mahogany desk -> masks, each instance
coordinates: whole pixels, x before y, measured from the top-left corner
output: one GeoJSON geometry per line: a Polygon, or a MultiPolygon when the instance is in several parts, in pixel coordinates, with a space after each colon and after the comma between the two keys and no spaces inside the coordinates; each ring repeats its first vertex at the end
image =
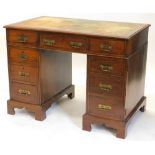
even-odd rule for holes
{"type": "Polygon", "coordinates": [[[7,34],[8,62],[9,71],[10,93],[10,100],[8,100],[8,114],[15,114],[14,108],[25,108],[30,111],[35,113],[35,120],[43,120],[46,116],[46,110],[50,107],[52,103],[56,101],[62,96],[66,94],[72,99],[74,96],[74,85],[72,85],[72,52],[87,54],[87,78],[86,101],[86,112],[83,116],[83,129],[89,131],[91,130],[91,124],[96,123],[103,124],[109,127],[116,129],[116,135],[121,138],[125,138],[126,127],[129,120],[138,109],[145,111],[146,98],[144,96],[144,89],[148,34],[149,25],[128,23],[101,21],[85,20],[64,18],[40,17],[5,26],[7,34]]]}

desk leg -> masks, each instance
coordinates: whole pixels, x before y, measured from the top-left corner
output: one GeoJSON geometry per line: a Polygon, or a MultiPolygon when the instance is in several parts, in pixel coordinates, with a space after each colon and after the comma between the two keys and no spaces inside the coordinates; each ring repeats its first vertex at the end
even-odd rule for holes
{"type": "Polygon", "coordinates": [[[11,115],[14,115],[15,113],[14,107],[9,103],[9,100],[7,103],[7,113],[11,115]]]}
{"type": "Polygon", "coordinates": [[[35,115],[35,119],[41,121],[45,119],[46,117],[46,111],[44,110],[40,107],[40,108],[36,110],[35,115]]]}
{"type": "Polygon", "coordinates": [[[67,92],[68,98],[73,99],[75,96],[75,86],[73,84],[71,88],[70,87],[68,94],[67,92]]]}
{"type": "Polygon", "coordinates": [[[83,130],[90,131],[91,131],[91,120],[90,120],[88,115],[86,114],[84,115],[83,116],[83,130]]]}
{"type": "Polygon", "coordinates": [[[116,137],[120,138],[125,139],[126,135],[126,126],[124,122],[124,127],[120,128],[121,129],[116,129],[116,137]]]}

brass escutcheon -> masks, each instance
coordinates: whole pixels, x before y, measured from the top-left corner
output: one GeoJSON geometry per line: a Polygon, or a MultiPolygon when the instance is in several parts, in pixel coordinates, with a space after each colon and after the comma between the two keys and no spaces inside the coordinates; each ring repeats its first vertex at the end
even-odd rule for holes
{"type": "Polygon", "coordinates": [[[100,66],[101,70],[105,72],[109,72],[113,70],[113,67],[111,65],[105,64],[103,65],[102,63],[100,66]]]}
{"type": "Polygon", "coordinates": [[[19,58],[23,60],[27,60],[28,59],[28,55],[24,53],[20,53],[22,54],[19,54],[19,58]]]}
{"type": "Polygon", "coordinates": [[[110,52],[112,50],[112,46],[107,44],[101,44],[100,47],[102,51],[106,52],[110,52]]]}
{"type": "Polygon", "coordinates": [[[112,85],[107,84],[99,83],[99,87],[100,89],[108,92],[112,90],[112,85]]]}
{"type": "Polygon", "coordinates": [[[43,39],[43,43],[48,46],[53,46],[55,44],[55,40],[45,39],[43,39]]]}
{"type": "Polygon", "coordinates": [[[21,43],[26,43],[28,41],[28,37],[24,35],[21,35],[17,37],[17,41],[21,43]]]}
{"type": "Polygon", "coordinates": [[[18,72],[18,75],[22,77],[26,77],[30,75],[29,74],[28,72],[20,72],[22,71],[18,72]]]}
{"type": "Polygon", "coordinates": [[[111,110],[113,108],[111,106],[102,104],[98,104],[98,108],[101,110],[111,110]]]}
{"type": "Polygon", "coordinates": [[[21,89],[19,89],[18,92],[19,94],[27,96],[31,94],[29,90],[21,89]]]}
{"type": "Polygon", "coordinates": [[[70,46],[74,48],[80,48],[83,44],[80,42],[70,42],[70,46]]]}

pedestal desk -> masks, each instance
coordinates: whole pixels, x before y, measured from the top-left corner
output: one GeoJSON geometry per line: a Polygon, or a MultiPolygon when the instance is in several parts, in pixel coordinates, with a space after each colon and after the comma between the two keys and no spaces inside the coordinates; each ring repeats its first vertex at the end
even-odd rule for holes
{"type": "Polygon", "coordinates": [[[51,17],[40,17],[28,20],[5,26],[7,37],[8,63],[10,90],[10,100],[8,100],[8,114],[15,114],[14,108],[25,108],[29,111],[34,112],[36,120],[43,120],[46,116],[46,111],[51,105],[54,102],[64,95],[67,94],[71,100],[74,96],[74,85],[72,85],[72,53],[76,53],[87,54],[87,76],[86,99],[86,112],[83,116],[83,129],[89,131],[91,130],[91,123],[102,124],[108,127],[116,129],[116,136],[125,139],[126,127],[129,120],[137,110],[143,111],[145,110],[146,98],[144,95],[144,90],[145,74],[147,50],[148,34],[149,25],[145,24],[126,23],[116,22],[61,18],[51,17]]]}

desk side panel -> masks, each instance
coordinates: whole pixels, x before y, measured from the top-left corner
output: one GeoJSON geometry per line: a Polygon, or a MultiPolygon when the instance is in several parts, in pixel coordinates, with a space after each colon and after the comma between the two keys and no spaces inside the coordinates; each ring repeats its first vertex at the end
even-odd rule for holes
{"type": "Polygon", "coordinates": [[[57,52],[49,50],[41,50],[40,70],[40,75],[41,93],[41,102],[42,104],[47,101],[51,99],[52,97],[60,92],[72,84],[72,54],[70,53],[64,52],[66,53],[61,52],[57,52]]]}
{"type": "MultiPolygon", "coordinates": [[[[138,104],[139,101],[144,97],[145,79],[146,68],[147,50],[147,33],[145,37],[146,38],[141,38],[143,43],[139,48],[132,52],[133,54],[129,56],[126,63],[127,63],[127,73],[126,90],[126,99],[125,104],[126,114],[126,118],[131,114],[138,104]],[[145,43],[144,41],[145,39],[145,43]]],[[[137,42],[136,40],[135,45],[137,42]]],[[[137,41],[139,42],[141,41],[137,41]]],[[[138,43],[140,44],[142,43],[138,43]]]]}

